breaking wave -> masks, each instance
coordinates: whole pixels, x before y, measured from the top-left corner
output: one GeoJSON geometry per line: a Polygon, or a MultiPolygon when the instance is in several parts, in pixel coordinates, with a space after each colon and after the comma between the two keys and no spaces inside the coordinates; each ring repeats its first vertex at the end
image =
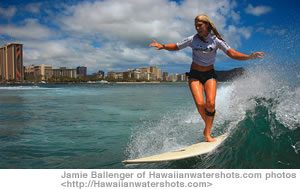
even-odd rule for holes
{"type": "MultiPolygon", "coordinates": [[[[296,73],[293,77],[283,77],[275,72],[270,65],[267,67],[258,66],[249,69],[245,75],[230,83],[220,83],[217,92],[216,108],[217,112],[217,117],[215,118],[212,135],[217,136],[225,132],[229,133],[228,139],[215,152],[197,157],[188,159],[171,162],[155,164],[136,165],[137,168],[238,168],[299,168],[300,139],[300,87],[294,84],[298,82],[299,78],[296,73]],[[292,81],[282,79],[284,78],[292,78],[292,81]]],[[[199,142],[204,140],[202,133],[204,125],[195,107],[191,108],[189,103],[186,107],[181,107],[164,115],[157,121],[149,121],[145,122],[138,128],[133,129],[131,139],[126,150],[126,156],[130,159],[144,157],[170,151],[199,142]]]]}

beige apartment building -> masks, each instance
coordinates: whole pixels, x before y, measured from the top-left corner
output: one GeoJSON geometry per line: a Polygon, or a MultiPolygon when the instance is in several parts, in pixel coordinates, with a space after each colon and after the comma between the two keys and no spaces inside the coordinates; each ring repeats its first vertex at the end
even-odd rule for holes
{"type": "Polygon", "coordinates": [[[153,67],[143,67],[139,69],[139,71],[136,69],[130,69],[126,71],[122,72],[114,72],[110,71],[107,76],[110,78],[119,79],[140,79],[149,81],[154,80],[161,80],[162,78],[162,71],[155,66],[153,67]]]}
{"type": "Polygon", "coordinates": [[[41,64],[37,66],[34,66],[34,75],[36,78],[40,78],[42,81],[47,80],[53,77],[53,70],[52,66],[48,66],[44,64],[41,64]]]}
{"type": "Polygon", "coordinates": [[[48,66],[44,64],[41,64],[37,66],[34,65],[28,66],[25,68],[25,71],[26,79],[32,78],[30,79],[34,78],[38,80],[44,81],[49,79],[52,78],[53,74],[53,71],[52,66],[48,66]]]}
{"type": "Polygon", "coordinates": [[[150,75],[148,74],[142,74],[144,78],[145,77],[150,78],[147,80],[161,80],[162,78],[162,70],[155,66],[151,66],[153,67],[144,67],[140,68],[140,72],[143,73],[151,73],[150,75]]]}
{"type": "Polygon", "coordinates": [[[146,73],[144,72],[149,73],[150,73],[150,67],[141,67],[140,70],[141,73],[146,73]]]}
{"type": "Polygon", "coordinates": [[[155,66],[151,67],[150,68],[150,73],[153,73],[154,75],[154,77],[157,77],[153,79],[156,80],[161,80],[162,78],[162,73],[161,69],[159,69],[155,66]]]}
{"type": "Polygon", "coordinates": [[[5,81],[23,81],[24,79],[23,55],[23,44],[17,43],[8,43],[1,47],[0,48],[0,80],[5,81]]]}
{"type": "Polygon", "coordinates": [[[53,76],[56,77],[64,77],[73,78],[77,78],[77,70],[75,69],[63,67],[58,68],[60,69],[53,69],[53,76]]]}
{"type": "Polygon", "coordinates": [[[111,78],[115,78],[116,76],[116,72],[111,71],[107,73],[107,77],[111,78]]]}
{"type": "Polygon", "coordinates": [[[39,64],[41,65],[33,66],[35,65],[27,66],[25,69],[26,78],[34,78],[38,80],[45,81],[53,77],[62,77],[77,78],[77,70],[75,69],[69,69],[65,67],[62,67],[58,69],[54,69],[52,68],[54,67],[43,64],[39,64]]]}

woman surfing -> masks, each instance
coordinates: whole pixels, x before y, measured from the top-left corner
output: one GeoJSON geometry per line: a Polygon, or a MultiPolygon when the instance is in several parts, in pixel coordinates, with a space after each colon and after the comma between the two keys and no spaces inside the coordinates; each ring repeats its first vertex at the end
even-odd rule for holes
{"type": "Polygon", "coordinates": [[[222,37],[211,20],[205,15],[203,14],[196,17],[194,21],[197,33],[187,38],[180,42],[172,44],[160,44],[153,40],[149,47],[154,47],[158,50],[164,49],[170,51],[180,50],[188,47],[192,48],[192,62],[188,76],[189,80],[189,86],[198,111],[205,123],[205,128],[203,132],[206,142],[213,142],[217,140],[210,136],[216,110],[215,109],[215,102],[217,86],[216,74],[214,69],[214,65],[217,53],[217,49],[220,49],[231,58],[237,60],[246,60],[259,58],[263,58],[264,54],[263,52],[257,52],[247,55],[236,51],[230,47],[222,37]],[[203,90],[205,93],[206,98],[205,100],[203,90]]]}

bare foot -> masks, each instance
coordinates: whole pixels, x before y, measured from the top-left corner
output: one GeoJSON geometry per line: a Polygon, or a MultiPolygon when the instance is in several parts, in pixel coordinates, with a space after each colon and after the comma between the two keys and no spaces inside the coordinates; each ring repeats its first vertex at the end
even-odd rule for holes
{"type": "Polygon", "coordinates": [[[206,129],[205,128],[203,134],[205,137],[205,142],[214,142],[217,140],[215,139],[210,136],[211,135],[206,133],[206,129]]]}
{"type": "Polygon", "coordinates": [[[217,140],[211,137],[205,137],[205,141],[208,142],[215,142],[217,140]]]}

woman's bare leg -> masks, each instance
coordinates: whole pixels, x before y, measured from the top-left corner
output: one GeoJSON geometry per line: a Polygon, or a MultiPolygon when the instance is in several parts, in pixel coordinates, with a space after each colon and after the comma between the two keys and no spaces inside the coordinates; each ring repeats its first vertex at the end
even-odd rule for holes
{"type": "Polygon", "coordinates": [[[197,109],[205,123],[205,128],[203,133],[205,137],[205,141],[209,142],[213,142],[217,139],[215,139],[210,136],[211,129],[213,124],[214,116],[207,116],[205,112],[205,108],[208,112],[214,112],[215,110],[215,101],[217,84],[216,80],[209,80],[206,82],[204,88],[203,85],[197,80],[189,80],[189,86],[193,96],[197,109]],[[205,90],[206,96],[206,101],[205,103],[203,92],[203,90],[205,90]]]}
{"type": "MultiPolygon", "coordinates": [[[[215,110],[215,102],[217,85],[217,81],[213,79],[206,81],[204,88],[205,92],[206,99],[205,108],[208,112],[214,112],[215,110]]],[[[213,138],[210,135],[214,119],[214,116],[207,116],[206,114],[205,125],[206,123],[205,128],[203,133],[207,142],[213,142],[217,140],[213,138]]]]}
{"type": "Polygon", "coordinates": [[[203,85],[199,82],[201,81],[195,80],[189,80],[189,83],[190,89],[192,93],[194,100],[195,103],[199,113],[204,121],[204,123],[206,118],[205,111],[205,103],[203,93],[203,89],[204,91],[203,85]]]}

